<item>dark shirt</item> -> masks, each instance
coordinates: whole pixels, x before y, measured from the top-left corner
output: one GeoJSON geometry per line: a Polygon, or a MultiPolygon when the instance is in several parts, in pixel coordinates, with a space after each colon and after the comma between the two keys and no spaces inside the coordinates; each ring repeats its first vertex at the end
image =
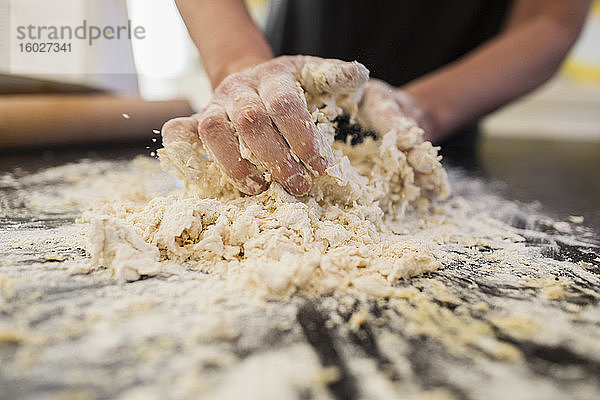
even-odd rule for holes
{"type": "Polygon", "coordinates": [[[401,85],[457,59],[491,37],[498,33],[509,7],[510,0],[273,0],[267,26],[267,36],[276,55],[291,54],[303,54],[347,60],[357,60],[369,68],[372,76],[386,81],[395,86],[401,85]]]}
{"type": "MultiPolygon", "coordinates": [[[[266,34],[276,56],[300,54],[359,61],[369,69],[372,77],[381,79],[395,86],[400,86],[459,58],[499,32],[510,8],[511,0],[272,0],[266,34]]],[[[479,136],[478,124],[474,123],[461,129],[442,142],[442,151],[445,156],[464,165],[475,164],[475,144],[479,136]]]]}

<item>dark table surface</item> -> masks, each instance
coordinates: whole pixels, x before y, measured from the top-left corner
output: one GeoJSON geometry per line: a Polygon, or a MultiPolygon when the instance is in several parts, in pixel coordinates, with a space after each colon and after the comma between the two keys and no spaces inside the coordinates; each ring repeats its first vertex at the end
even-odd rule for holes
{"type": "Polygon", "coordinates": [[[523,202],[539,202],[544,212],[563,221],[570,216],[583,216],[587,225],[600,232],[600,142],[579,142],[489,138],[482,137],[475,146],[469,147],[458,146],[445,149],[447,162],[452,165],[462,166],[489,181],[499,183],[498,187],[504,196],[510,199],[523,202]]]}
{"type": "MultiPolygon", "coordinates": [[[[204,288],[200,272],[185,268],[173,276],[161,276],[128,284],[117,284],[105,268],[73,274],[67,265],[86,262],[85,250],[72,243],[61,243],[54,228],[75,229],[76,213],[17,219],[8,212],[0,231],[7,248],[0,248],[0,384],[0,398],[43,398],[64,396],[91,398],[167,398],[180,391],[192,393],[205,382],[224,382],[220,389],[249,390],[243,397],[256,398],[258,387],[239,379],[243,371],[251,381],[258,368],[268,393],[281,388],[283,378],[292,389],[296,378],[308,373],[304,366],[336,367],[337,377],[325,383],[327,391],[322,398],[308,387],[280,398],[314,398],[357,399],[371,387],[384,394],[386,385],[420,399],[530,399],[597,398],[600,391],[600,248],[597,234],[600,230],[600,143],[595,144],[483,139],[474,147],[446,147],[446,162],[469,171],[466,175],[482,177],[509,199],[525,203],[539,202],[538,211],[564,222],[570,216],[583,216],[591,230],[577,225],[572,236],[565,236],[536,216],[529,224],[511,219],[510,231],[522,237],[522,246],[540,248],[538,263],[506,263],[495,258],[492,247],[468,244],[454,246],[460,261],[445,263],[440,270],[400,282],[400,288],[413,289],[414,297],[351,303],[334,296],[293,297],[287,301],[273,301],[256,307],[251,303],[214,305],[209,311],[199,306],[204,288]],[[222,318],[236,335],[214,336],[214,318],[222,318]],[[356,328],[349,328],[354,315],[366,309],[370,317],[356,328]]],[[[148,154],[160,144],[149,141],[96,148],[51,149],[4,153],[0,161],[0,171],[12,171],[16,177],[83,158],[102,160],[128,160],[139,154],[148,154]]],[[[7,188],[7,204],[24,207],[19,193],[7,188]]],[[[34,190],[36,182],[28,182],[21,190],[34,190]]],[[[522,205],[519,216],[534,207],[522,205]]],[[[396,398],[382,394],[377,398],[396,398]]]]}

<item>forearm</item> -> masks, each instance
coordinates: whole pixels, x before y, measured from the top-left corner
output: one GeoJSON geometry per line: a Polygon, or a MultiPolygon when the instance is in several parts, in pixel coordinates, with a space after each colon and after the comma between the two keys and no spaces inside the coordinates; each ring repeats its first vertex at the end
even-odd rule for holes
{"type": "Polygon", "coordinates": [[[514,17],[508,24],[504,32],[462,59],[406,85],[403,89],[412,96],[427,114],[431,139],[436,140],[444,138],[447,134],[457,129],[536,87],[545,81],[555,72],[579,33],[587,8],[587,1],[579,1],[584,4],[583,10],[566,21],[559,15],[563,10],[552,10],[547,14],[534,9],[529,15],[518,7],[513,11],[514,17]]]}
{"type": "Polygon", "coordinates": [[[187,27],[191,37],[199,50],[205,68],[213,87],[217,87],[220,82],[228,75],[250,66],[258,64],[272,58],[272,52],[261,31],[252,20],[242,0],[176,0],[177,6],[187,27]]]}

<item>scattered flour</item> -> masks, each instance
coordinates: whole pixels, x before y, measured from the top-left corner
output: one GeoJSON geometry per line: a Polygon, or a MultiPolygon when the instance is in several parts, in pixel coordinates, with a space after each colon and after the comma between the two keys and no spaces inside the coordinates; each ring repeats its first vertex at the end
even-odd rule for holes
{"type": "Polygon", "coordinates": [[[264,303],[255,294],[281,298],[269,285],[278,276],[290,292],[317,293],[327,287],[316,278],[305,277],[282,261],[273,266],[249,263],[253,256],[239,255],[232,261],[193,245],[158,244],[158,238],[188,243],[190,237],[172,233],[159,222],[192,220],[196,210],[196,225],[186,222],[187,231],[200,230],[198,244],[213,229],[224,245],[263,252],[277,249],[280,242],[299,251],[302,259],[311,247],[319,259],[352,260],[343,266],[319,264],[313,272],[351,282],[334,287],[340,296],[321,296],[315,301],[350,373],[360,391],[359,399],[452,398],[456,386],[470,398],[506,399],[506,381],[511,380],[511,396],[544,394],[545,398],[594,398],[598,391],[593,366],[598,364],[598,275],[591,233],[573,222],[568,233],[554,228],[556,222],[533,208],[497,197],[486,183],[455,169],[448,170],[455,195],[423,212],[411,205],[397,222],[385,216],[357,220],[357,226],[369,226],[380,244],[388,240],[404,253],[396,266],[376,244],[352,248],[368,238],[358,234],[339,250],[309,240],[307,247],[299,245],[308,232],[317,238],[315,224],[352,231],[350,221],[370,206],[338,203],[292,198],[275,185],[258,197],[205,198],[177,188],[177,181],[161,170],[158,161],[143,156],[132,161],[80,161],[28,175],[0,177],[0,215],[8,225],[0,234],[1,253],[0,262],[0,345],[5,351],[0,375],[8,382],[25,382],[7,386],[36,398],[53,397],[165,398],[261,398],[332,398],[328,390],[344,371],[320,362],[297,320],[305,296],[264,303]],[[141,267],[158,266],[158,277],[133,284],[116,284],[104,268],[91,268],[80,250],[95,223],[103,250],[97,253],[120,281],[155,273],[141,267]],[[241,231],[227,225],[219,232],[214,209],[236,224],[252,204],[261,211],[265,203],[274,210],[283,206],[280,215],[268,209],[255,218],[260,233],[241,243],[228,233],[241,231]],[[531,348],[566,349],[584,362],[579,368],[554,362],[544,377],[537,371],[538,361],[521,350],[531,348]],[[434,274],[393,285],[384,264],[394,273],[418,274],[425,265],[445,267],[434,274]],[[385,364],[361,350],[355,339],[372,330],[385,364]],[[565,244],[594,252],[579,264],[556,256],[565,244]],[[309,210],[310,231],[289,222],[295,207],[309,210]],[[283,239],[264,249],[255,246],[263,231],[272,236],[284,231],[283,239]],[[160,261],[135,262],[144,253],[155,258],[157,250],[160,261]],[[310,207],[330,213],[313,220],[310,207]],[[93,224],[73,223],[88,206],[82,220],[93,224]],[[122,255],[110,244],[126,245],[122,255]],[[374,264],[360,262],[373,254],[374,264]],[[419,262],[417,255],[436,258],[419,262]],[[390,298],[355,295],[372,293],[390,298]],[[440,388],[427,391],[432,381],[440,388]],[[482,395],[480,381],[488,382],[482,395]]]}

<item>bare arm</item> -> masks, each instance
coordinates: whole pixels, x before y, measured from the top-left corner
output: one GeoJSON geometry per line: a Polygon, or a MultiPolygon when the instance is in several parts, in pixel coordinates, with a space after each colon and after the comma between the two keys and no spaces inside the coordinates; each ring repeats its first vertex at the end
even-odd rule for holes
{"type": "Polygon", "coordinates": [[[548,79],[556,71],[580,32],[590,3],[590,0],[516,0],[504,29],[500,34],[461,59],[412,82],[401,88],[409,94],[425,112],[429,138],[435,141],[443,138],[453,131],[476,119],[536,87],[548,79]]]}
{"type": "Polygon", "coordinates": [[[176,3],[192,39],[198,48],[208,75],[214,88],[218,86],[223,79],[230,74],[261,63],[273,58],[271,50],[261,31],[253,22],[247,10],[243,0],[176,0],[176,3]]]}

